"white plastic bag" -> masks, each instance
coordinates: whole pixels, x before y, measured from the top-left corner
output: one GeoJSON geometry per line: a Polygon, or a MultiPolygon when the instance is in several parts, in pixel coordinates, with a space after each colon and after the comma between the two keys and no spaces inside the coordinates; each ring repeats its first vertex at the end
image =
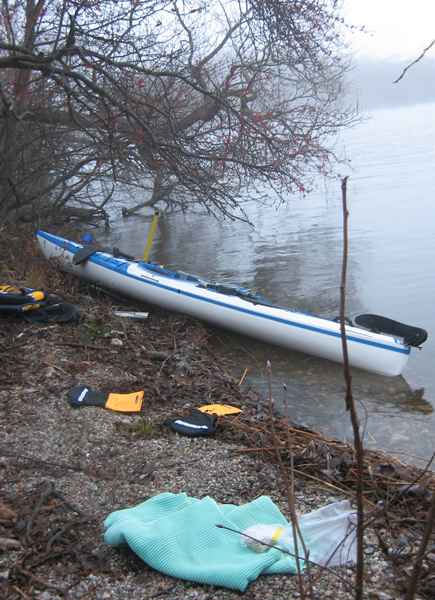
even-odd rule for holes
{"type": "Polygon", "coordinates": [[[269,549],[269,545],[276,545],[279,537],[283,530],[283,527],[279,525],[273,525],[257,524],[246,529],[240,536],[241,545],[250,549],[257,553],[261,553],[269,549]],[[263,544],[268,544],[268,546],[263,544]]]}
{"type": "MultiPolygon", "coordinates": [[[[351,561],[356,562],[356,513],[351,508],[349,501],[345,500],[340,502],[331,504],[297,518],[302,536],[309,555],[310,561],[323,566],[339,566],[351,561]]],[[[270,548],[261,544],[262,541],[272,545],[278,545],[292,554],[296,554],[292,527],[290,523],[283,527],[276,525],[254,525],[243,532],[259,541],[259,543],[241,536],[241,543],[257,552],[262,552],[270,548]]],[[[298,537],[297,552],[298,556],[304,558],[302,543],[298,537]]]]}
{"type": "MultiPolygon", "coordinates": [[[[355,542],[356,534],[356,512],[352,511],[349,501],[344,501],[328,505],[298,518],[299,525],[304,542],[309,553],[309,560],[319,565],[338,566],[351,561],[356,562],[356,546],[355,542]]],[[[295,553],[292,527],[288,524],[278,538],[279,543],[290,552],[295,553]]],[[[298,556],[304,556],[302,545],[298,539],[298,556]]]]}

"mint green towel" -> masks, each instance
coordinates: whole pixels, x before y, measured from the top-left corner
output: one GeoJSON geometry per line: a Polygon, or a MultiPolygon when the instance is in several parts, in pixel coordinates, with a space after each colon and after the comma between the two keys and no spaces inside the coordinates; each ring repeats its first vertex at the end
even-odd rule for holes
{"type": "Polygon", "coordinates": [[[226,587],[244,592],[250,581],[257,579],[260,574],[296,573],[296,564],[293,558],[275,549],[258,554],[240,544],[239,535],[224,529],[216,528],[217,523],[241,531],[257,523],[286,525],[287,521],[269,498],[264,496],[240,507],[231,504],[219,505],[208,496],[200,500],[189,497],[184,493],[176,494],[162,493],[133,508],[117,511],[109,515],[105,522],[105,542],[111,546],[116,547],[128,545],[138,556],[153,568],[171,576],[199,583],[226,587]]]}

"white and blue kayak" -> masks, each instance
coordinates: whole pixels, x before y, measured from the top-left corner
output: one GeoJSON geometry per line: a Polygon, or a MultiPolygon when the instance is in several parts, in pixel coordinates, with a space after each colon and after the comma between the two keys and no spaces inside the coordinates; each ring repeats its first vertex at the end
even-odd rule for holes
{"type": "MultiPolygon", "coordinates": [[[[64,270],[113,292],[173,311],[179,312],[241,334],[276,345],[336,362],[343,363],[343,354],[340,322],[322,318],[274,305],[250,290],[236,285],[213,283],[205,279],[180,271],[173,272],[154,264],[139,262],[116,251],[111,254],[43,231],[37,231],[37,238],[46,259],[56,259],[64,270]]],[[[390,376],[400,375],[404,370],[412,347],[419,347],[427,338],[427,331],[375,315],[361,315],[355,318],[355,325],[347,322],[345,329],[350,366],[390,376]]]]}

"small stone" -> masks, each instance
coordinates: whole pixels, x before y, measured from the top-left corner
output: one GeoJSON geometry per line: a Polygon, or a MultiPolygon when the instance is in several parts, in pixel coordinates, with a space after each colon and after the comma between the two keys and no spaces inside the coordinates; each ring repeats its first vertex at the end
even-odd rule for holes
{"type": "Polygon", "coordinates": [[[408,541],[407,537],[403,534],[401,533],[397,538],[395,542],[395,545],[400,548],[402,548],[408,545],[408,541]]]}
{"type": "Polygon", "coordinates": [[[381,591],[379,591],[377,592],[378,596],[378,599],[381,600],[395,600],[395,598],[389,594],[381,591]]]}

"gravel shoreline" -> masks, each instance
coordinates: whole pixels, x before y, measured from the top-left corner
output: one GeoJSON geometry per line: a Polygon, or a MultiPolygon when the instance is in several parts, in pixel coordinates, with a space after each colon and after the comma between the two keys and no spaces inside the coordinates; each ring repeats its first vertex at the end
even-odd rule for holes
{"type": "MultiPolygon", "coordinates": [[[[44,280],[44,287],[75,303],[85,316],[84,325],[51,324],[42,329],[21,323],[1,323],[0,354],[0,503],[15,515],[0,516],[0,537],[15,541],[17,546],[0,549],[0,599],[12,598],[125,600],[154,598],[239,599],[250,600],[300,598],[297,576],[261,576],[242,592],[175,579],[152,569],[129,550],[109,548],[104,542],[104,520],[113,511],[134,506],[162,492],[185,493],[195,498],[212,497],[218,504],[230,503],[240,506],[262,495],[268,495],[288,519],[289,515],[283,479],[272,453],[248,451],[251,432],[267,447],[272,441],[261,428],[268,420],[267,401],[226,373],[207,344],[211,333],[192,319],[152,309],[147,321],[120,320],[113,314],[117,304],[87,287],[46,267],[32,242],[25,246],[17,236],[1,263],[25,285],[30,276],[44,280]],[[230,404],[243,408],[244,415],[221,417],[214,437],[187,438],[174,433],[163,423],[166,418],[185,414],[193,408],[210,403],[230,404]],[[75,385],[85,385],[95,390],[123,393],[144,389],[145,395],[141,413],[123,414],[94,406],[70,407],[65,393],[75,385]],[[244,424],[244,435],[235,435],[233,424],[237,420],[244,424]]],[[[384,523],[365,531],[365,598],[387,600],[403,597],[409,575],[409,548],[415,552],[419,542],[408,535],[394,541],[404,557],[396,561],[381,542],[384,523]]],[[[342,490],[318,479],[297,475],[294,483],[297,514],[306,513],[346,497],[342,490]]],[[[356,593],[330,572],[314,567],[314,598],[351,599],[356,593]]],[[[333,570],[352,584],[355,566],[350,564],[333,570]]],[[[424,573],[435,565],[428,556],[424,573]]],[[[416,599],[432,597],[423,591],[416,599]]]]}
{"type": "MultiPolygon", "coordinates": [[[[85,533],[91,537],[102,573],[96,570],[84,575],[57,573],[55,568],[42,567],[35,572],[42,580],[66,590],[62,595],[41,588],[37,597],[47,600],[93,598],[100,600],[116,600],[157,597],[210,599],[217,598],[236,599],[242,596],[246,599],[299,597],[297,577],[284,575],[262,577],[250,584],[244,594],[225,589],[177,580],[152,570],[128,550],[118,550],[107,547],[103,540],[105,518],[113,511],[134,506],[161,492],[185,492],[192,497],[201,498],[208,495],[219,503],[243,504],[266,493],[288,519],[289,515],[281,475],[273,463],[257,457],[235,454],[235,446],[219,440],[219,431],[214,439],[200,438],[191,439],[173,434],[161,438],[129,440],[114,433],[119,425],[119,415],[96,407],[86,407],[74,410],[54,395],[41,397],[44,392],[29,391],[14,399],[1,392],[0,401],[9,405],[9,431],[4,432],[2,448],[13,448],[9,456],[3,456],[3,464],[8,472],[9,483],[2,490],[1,501],[14,510],[14,497],[35,489],[48,480],[59,493],[86,516],[85,533]],[[27,408],[27,418],[23,420],[23,411],[27,408]],[[72,465],[74,469],[59,465],[72,465]]],[[[396,598],[394,571],[382,555],[372,532],[366,536],[367,572],[372,574],[366,592],[367,598],[396,598]]],[[[332,496],[320,487],[297,480],[295,493],[297,511],[302,514],[341,498],[332,496]]],[[[320,578],[314,585],[316,598],[354,598],[353,594],[330,574],[319,570],[320,578]]],[[[23,559],[23,553],[2,553],[0,560],[1,578],[6,577],[13,564],[23,559]]],[[[343,577],[353,579],[353,565],[335,569],[343,577]]],[[[121,418],[121,423],[130,428],[140,417],[130,416],[121,418]]]]}

